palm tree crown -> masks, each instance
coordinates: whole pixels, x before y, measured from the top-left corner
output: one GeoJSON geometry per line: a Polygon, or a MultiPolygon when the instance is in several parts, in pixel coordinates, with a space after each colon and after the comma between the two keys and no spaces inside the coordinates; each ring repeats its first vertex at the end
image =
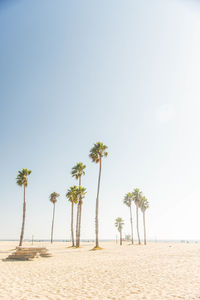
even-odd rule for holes
{"type": "Polygon", "coordinates": [[[72,202],[76,204],[78,201],[78,188],[75,184],[75,186],[70,187],[67,192],[66,195],[66,196],[70,202],[72,202]]]}
{"type": "Polygon", "coordinates": [[[115,224],[115,228],[116,226],[119,232],[122,230],[124,223],[124,222],[122,218],[118,217],[117,219],[116,217],[115,224]]]}
{"type": "Polygon", "coordinates": [[[134,188],[133,195],[133,199],[135,203],[136,206],[139,207],[141,202],[142,197],[142,193],[137,187],[135,190],[134,188]]]}
{"type": "Polygon", "coordinates": [[[24,185],[26,188],[28,184],[28,175],[30,175],[32,171],[27,169],[22,169],[22,171],[18,171],[18,174],[16,180],[17,180],[17,184],[20,186],[24,185]]]}
{"type": "Polygon", "coordinates": [[[108,153],[107,154],[106,150],[108,147],[101,142],[97,142],[97,144],[96,142],[92,148],[91,148],[89,156],[92,160],[93,162],[98,163],[103,156],[107,157],[108,153]]]}
{"type": "Polygon", "coordinates": [[[72,202],[76,204],[77,204],[77,203],[79,199],[80,198],[84,198],[87,192],[86,193],[86,188],[82,187],[83,186],[78,186],[78,188],[75,184],[75,186],[69,188],[66,194],[66,196],[70,202],[72,202]]]}
{"type": "Polygon", "coordinates": [[[129,207],[131,206],[131,202],[133,201],[133,193],[127,193],[124,198],[123,203],[129,207]]]}
{"type": "Polygon", "coordinates": [[[53,204],[57,202],[57,197],[61,196],[57,193],[55,192],[53,192],[52,194],[51,192],[49,199],[50,197],[50,200],[53,204]]]}
{"type": "Polygon", "coordinates": [[[79,200],[81,203],[82,205],[82,200],[85,196],[87,192],[86,193],[86,188],[85,188],[81,186],[79,186],[77,190],[77,196],[79,199],[79,200]]]}
{"type": "Polygon", "coordinates": [[[83,170],[86,168],[86,164],[85,166],[82,162],[78,162],[72,169],[71,173],[73,178],[74,176],[77,180],[78,179],[83,175],[85,175],[85,171],[83,170]]]}
{"type": "Polygon", "coordinates": [[[140,208],[142,212],[143,212],[147,211],[145,210],[149,208],[149,203],[146,197],[144,196],[143,196],[140,203],[140,208]]]}
{"type": "Polygon", "coordinates": [[[82,187],[83,186],[79,186],[73,185],[75,186],[71,186],[68,190],[66,196],[70,202],[72,202],[76,204],[77,204],[79,197],[81,198],[81,199],[85,197],[86,192],[86,188],[82,187]]]}

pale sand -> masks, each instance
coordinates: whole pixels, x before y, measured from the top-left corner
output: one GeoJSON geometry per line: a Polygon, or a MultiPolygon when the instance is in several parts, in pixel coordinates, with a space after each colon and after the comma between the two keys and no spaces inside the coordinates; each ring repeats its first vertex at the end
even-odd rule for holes
{"type": "MultiPolygon", "coordinates": [[[[17,244],[16,242],[0,242],[0,299],[24,299],[28,300],[33,299],[100,299],[150,299],[154,300],[175,299],[200,299],[200,244],[170,244],[165,243],[161,244],[153,243],[146,246],[131,246],[126,244],[120,247],[114,243],[100,243],[105,249],[100,251],[89,251],[93,245],[92,243],[84,243],[81,249],[75,249],[67,248],[65,243],[54,243],[52,247],[49,243],[41,243],[40,246],[47,246],[53,255],[51,258],[39,258],[32,261],[10,261],[4,262],[2,259],[8,256],[10,249],[14,248],[17,244]]],[[[27,243],[23,245],[31,245],[27,243]]]]}

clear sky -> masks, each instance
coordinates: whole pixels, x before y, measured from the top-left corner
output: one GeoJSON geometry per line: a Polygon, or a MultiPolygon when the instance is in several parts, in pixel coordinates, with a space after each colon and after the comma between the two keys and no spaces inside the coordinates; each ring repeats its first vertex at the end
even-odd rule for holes
{"type": "Polygon", "coordinates": [[[116,217],[122,217],[125,221],[124,233],[129,233],[129,209],[122,204],[124,194],[137,187],[141,189],[149,201],[150,207],[147,213],[147,236],[152,239],[200,239],[200,116],[200,1],[162,0],[120,0],[82,1],[24,0],[0,1],[0,167],[1,178],[0,185],[1,192],[0,207],[0,239],[19,237],[22,217],[23,189],[16,185],[17,171],[25,167],[32,170],[27,191],[27,215],[25,231],[25,238],[31,238],[32,234],[38,239],[49,238],[53,205],[49,202],[49,194],[55,190],[61,195],[56,205],[55,238],[62,239],[70,238],[70,206],[65,197],[66,190],[77,182],[70,176],[71,168],[76,162],[81,161],[87,165],[86,174],[82,182],[88,192],[83,205],[82,238],[94,238],[94,223],[98,169],[98,165],[92,163],[88,157],[89,151],[94,142],[101,141],[108,146],[109,156],[103,161],[102,178],[100,196],[100,238],[115,238],[116,232],[114,221],[116,217]]]}

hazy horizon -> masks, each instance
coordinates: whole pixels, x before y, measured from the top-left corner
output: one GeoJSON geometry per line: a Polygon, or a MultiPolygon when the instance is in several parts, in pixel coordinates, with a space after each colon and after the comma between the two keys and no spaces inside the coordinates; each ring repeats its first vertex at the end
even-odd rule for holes
{"type": "MultiPolygon", "coordinates": [[[[0,35],[1,39],[0,56],[0,117],[1,133],[0,162],[1,166],[0,239],[19,239],[22,217],[23,191],[16,183],[17,172],[23,168],[32,169],[27,190],[27,210],[24,239],[50,239],[52,205],[49,200],[49,194],[55,191],[60,194],[56,208],[54,239],[70,239],[70,222],[71,206],[65,196],[67,188],[78,183],[71,176],[71,168],[80,161],[87,165],[86,174],[82,180],[82,185],[88,189],[83,205],[82,226],[81,239],[95,239],[95,207],[98,173],[98,166],[89,160],[89,151],[95,142],[101,141],[108,146],[108,157],[103,159],[99,219],[100,239],[113,239],[118,233],[114,225],[115,218],[121,217],[125,220],[124,234],[130,234],[129,210],[123,203],[123,196],[135,188],[141,189],[148,200],[150,207],[146,213],[147,238],[151,240],[199,240],[200,181],[200,120],[199,116],[200,104],[200,5],[198,1],[165,0],[141,1],[132,0],[122,1],[115,0],[105,1],[59,1],[59,5],[53,0],[36,1],[14,0],[4,5],[0,4],[0,35]]],[[[140,234],[143,239],[142,215],[140,213],[140,234]]],[[[136,241],[136,228],[134,224],[134,238],[136,241]]]]}

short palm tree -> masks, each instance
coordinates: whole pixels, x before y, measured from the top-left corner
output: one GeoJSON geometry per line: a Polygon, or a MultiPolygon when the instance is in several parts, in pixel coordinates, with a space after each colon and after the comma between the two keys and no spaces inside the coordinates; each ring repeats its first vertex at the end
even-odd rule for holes
{"type": "Polygon", "coordinates": [[[24,193],[23,210],[23,215],[21,231],[20,237],[19,246],[22,246],[24,234],[25,221],[26,209],[26,188],[28,184],[28,177],[31,173],[31,170],[26,169],[22,169],[22,171],[18,171],[18,174],[16,180],[18,185],[24,187],[24,193]]]}
{"type": "Polygon", "coordinates": [[[150,208],[149,207],[149,204],[146,197],[143,196],[140,203],[140,207],[143,214],[143,219],[144,235],[144,243],[146,246],[146,230],[145,219],[145,215],[146,209],[150,208]]]}
{"type": "Polygon", "coordinates": [[[132,207],[133,197],[133,193],[127,193],[124,198],[123,203],[129,207],[130,211],[130,216],[131,232],[131,240],[132,244],[134,244],[133,235],[133,228],[132,213],[132,207]]]}
{"type": "Polygon", "coordinates": [[[92,162],[97,163],[99,163],[99,174],[97,191],[96,206],[95,221],[96,229],[95,227],[96,237],[96,241],[94,249],[95,250],[101,249],[99,246],[99,240],[98,236],[99,228],[98,216],[99,208],[99,197],[100,185],[101,175],[102,159],[103,157],[107,157],[108,153],[106,152],[107,146],[105,145],[101,142],[98,142],[91,148],[89,156],[92,160],[92,162]]]}
{"type": "Polygon", "coordinates": [[[71,231],[72,247],[76,246],[75,245],[74,240],[74,224],[73,226],[74,222],[73,220],[74,212],[74,204],[77,204],[78,200],[78,187],[76,186],[74,186],[69,188],[66,194],[67,199],[71,202],[72,206],[71,207],[71,231]]]}
{"type": "MultiPolygon", "coordinates": [[[[77,212],[76,230],[76,247],[79,247],[80,245],[80,238],[81,220],[82,208],[82,204],[81,197],[78,201],[77,212]]],[[[79,186],[81,186],[81,179],[84,174],[85,176],[85,171],[83,170],[87,167],[82,162],[78,162],[72,169],[72,173],[71,171],[72,177],[75,177],[78,181],[79,179],[79,186]]]]}
{"type": "Polygon", "coordinates": [[[141,244],[139,230],[138,212],[138,208],[140,207],[140,203],[142,198],[142,193],[137,187],[133,192],[133,199],[136,206],[136,218],[137,230],[138,240],[138,244],[141,244]]]}
{"type": "Polygon", "coordinates": [[[51,243],[53,243],[53,235],[54,225],[55,209],[55,204],[57,201],[57,199],[60,195],[58,193],[54,192],[52,194],[51,192],[49,199],[50,197],[50,200],[53,204],[53,214],[52,219],[51,234],[51,243]]]}
{"type": "Polygon", "coordinates": [[[116,217],[115,224],[115,228],[116,226],[120,234],[120,245],[122,245],[122,231],[124,223],[125,222],[121,219],[123,218],[118,217],[117,219],[116,217]]]}

